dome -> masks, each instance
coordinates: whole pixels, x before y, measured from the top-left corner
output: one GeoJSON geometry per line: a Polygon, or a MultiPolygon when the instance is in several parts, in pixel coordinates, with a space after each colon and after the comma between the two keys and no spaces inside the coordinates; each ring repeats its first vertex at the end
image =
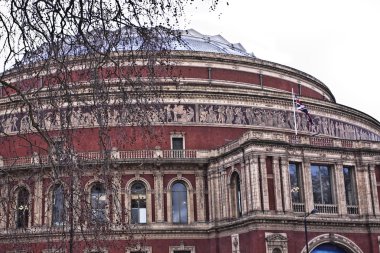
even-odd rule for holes
{"type": "Polygon", "coordinates": [[[229,42],[225,38],[220,35],[216,35],[212,36],[204,35],[192,29],[181,31],[181,35],[178,43],[175,43],[173,50],[185,50],[202,52],[206,52],[226,54],[236,55],[240,56],[255,57],[253,53],[248,53],[243,46],[239,43],[234,44],[229,42]]]}

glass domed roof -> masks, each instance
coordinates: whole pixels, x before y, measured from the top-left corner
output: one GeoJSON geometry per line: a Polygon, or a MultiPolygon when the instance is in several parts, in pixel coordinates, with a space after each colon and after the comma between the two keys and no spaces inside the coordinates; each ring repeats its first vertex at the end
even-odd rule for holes
{"type": "Polygon", "coordinates": [[[184,50],[204,52],[218,53],[227,54],[237,55],[242,56],[255,57],[253,53],[248,53],[243,46],[239,43],[232,44],[220,35],[210,36],[201,34],[193,29],[181,31],[181,35],[179,41],[174,44],[172,50],[184,50]]]}

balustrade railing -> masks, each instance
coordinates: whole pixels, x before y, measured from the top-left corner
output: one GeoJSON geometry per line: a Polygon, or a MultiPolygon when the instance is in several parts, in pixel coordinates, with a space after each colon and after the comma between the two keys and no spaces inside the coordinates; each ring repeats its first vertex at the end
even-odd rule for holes
{"type": "Polygon", "coordinates": [[[145,159],[154,158],[155,156],[155,151],[153,150],[136,150],[134,151],[119,151],[119,155],[120,159],[145,159]]]}
{"type": "Polygon", "coordinates": [[[335,214],[339,213],[338,212],[338,206],[335,204],[314,204],[314,208],[318,210],[318,213],[335,214]]]}
{"type": "Polygon", "coordinates": [[[172,158],[176,159],[185,158],[197,158],[197,155],[195,150],[163,150],[163,158],[172,158]]]}
{"type": "Polygon", "coordinates": [[[310,143],[311,145],[320,146],[326,146],[331,147],[335,146],[333,144],[333,139],[327,138],[314,137],[310,137],[310,143]]]}
{"type": "Polygon", "coordinates": [[[348,214],[357,215],[359,214],[359,207],[356,205],[347,205],[347,212],[348,214]]]}
{"type": "Polygon", "coordinates": [[[293,212],[300,212],[304,213],[305,211],[305,204],[303,203],[292,203],[293,207],[293,212]]]}

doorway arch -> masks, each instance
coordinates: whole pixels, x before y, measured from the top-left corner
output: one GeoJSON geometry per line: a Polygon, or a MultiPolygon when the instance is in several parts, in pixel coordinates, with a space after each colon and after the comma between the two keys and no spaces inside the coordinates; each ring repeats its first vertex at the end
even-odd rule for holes
{"type": "MultiPolygon", "coordinates": [[[[342,249],[344,253],[363,253],[363,252],[353,241],[346,237],[338,234],[331,233],[327,234],[323,234],[316,237],[312,239],[309,243],[309,248],[311,253],[319,253],[324,252],[320,249],[324,249],[322,248],[328,246],[321,246],[324,245],[334,245],[329,247],[331,248],[329,249],[334,250],[333,246],[337,247],[337,250],[342,249]],[[319,252],[314,250],[318,250],[319,248],[319,252]]],[[[304,247],[302,251],[302,253],[306,253],[306,247],[304,247]]],[[[335,251],[325,251],[327,253],[332,253],[335,251]]],[[[334,252],[340,253],[342,253],[338,251],[334,252]]]]}

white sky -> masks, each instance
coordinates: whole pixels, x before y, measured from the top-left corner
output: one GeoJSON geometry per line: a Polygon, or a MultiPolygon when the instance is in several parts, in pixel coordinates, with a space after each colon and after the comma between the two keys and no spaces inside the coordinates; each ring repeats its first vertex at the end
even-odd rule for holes
{"type": "Polygon", "coordinates": [[[377,74],[380,73],[380,0],[374,0],[274,0],[229,0],[229,7],[223,1],[216,12],[211,13],[205,8],[199,7],[187,14],[190,21],[186,28],[192,28],[203,34],[212,35],[220,34],[231,43],[240,42],[248,52],[252,52],[259,58],[290,66],[312,75],[327,85],[335,96],[337,103],[349,106],[366,113],[380,121],[380,81],[377,74]]]}

